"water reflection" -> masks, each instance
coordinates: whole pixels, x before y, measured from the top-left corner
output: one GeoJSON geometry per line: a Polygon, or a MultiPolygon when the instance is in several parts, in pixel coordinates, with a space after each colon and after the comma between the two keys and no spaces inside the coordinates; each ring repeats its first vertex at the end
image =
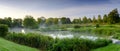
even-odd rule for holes
{"type": "MultiPolygon", "coordinates": [[[[13,29],[9,29],[9,32],[24,33],[37,33],[49,36],[53,37],[54,39],[57,38],[61,38],[59,39],[66,38],[72,38],[76,37],[86,39],[95,40],[99,38],[99,39],[103,39],[103,37],[99,37],[88,33],[80,33],[76,32],[64,31],[50,31],[44,32],[33,30],[21,28],[11,28],[13,29]]],[[[106,38],[112,40],[113,43],[120,44],[120,40],[111,38],[111,37],[106,38]]]]}

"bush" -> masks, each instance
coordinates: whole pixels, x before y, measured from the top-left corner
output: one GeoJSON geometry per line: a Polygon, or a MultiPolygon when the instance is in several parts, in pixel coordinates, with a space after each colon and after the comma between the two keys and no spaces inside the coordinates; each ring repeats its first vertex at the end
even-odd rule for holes
{"type": "Polygon", "coordinates": [[[3,24],[0,24],[0,36],[3,37],[7,35],[8,30],[8,26],[3,24]]]}
{"type": "Polygon", "coordinates": [[[97,39],[99,40],[93,41],[85,39],[82,39],[74,38],[72,39],[63,39],[57,40],[59,39],[55,40],[55,43],[53,44],[51,49],[48,50],[51,51],[91,51],[89,50],[93,49],[105,46],[109,44],[110,43],[112,42],[109,40],[97,39]]]}
{"type": "Polygon", "coordinates": [[[96,28],[100,27],[99,24],[96,24],[96,28]]]}
{"type": "Polygon", "coordinates": [[[43,49],[47,49],[49,47],[47,46],[51,46],[50,45],[53,41],[53,39],[51,37],[45,36],[38,34],[30,33],[26,34],[18,33],[10,33],[12,34],[8,34],[6,37],[6,39],[7,39],[14,42],[24,45],[31,46],[29,47],[34,47],[42,50],[43,49]]]}
{"type": "Polygon", "coordinates": [[[69,38],[61,39],[56,39],[58,38],[55,39],[51,38],[51,37],[38,34],[33,34],[31,33],[27,34],[17,33],[19,34],[13,33],[12,34],[8,34],[6,37],[6,39],[7,39],[14,42],[25,45],[37,48],[42,50],[51,51],[90,51],[92,49],[102,47],[107,45],[112,42],[109,40],[99,39],[94,41],[85,39],[74,38],[70,39],[69,38]]]}
{"type": "Polygon", "coordinates": [[[79,25],[75,25],[74,28],[80,28],[80,26],[79,25]]]}

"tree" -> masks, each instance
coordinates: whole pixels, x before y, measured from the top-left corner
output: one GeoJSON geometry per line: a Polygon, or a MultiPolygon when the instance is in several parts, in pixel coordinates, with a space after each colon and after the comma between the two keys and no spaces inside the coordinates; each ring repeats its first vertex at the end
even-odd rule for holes
{"type": "Polygon", "coordinates": [[[38,24],[42,24],[42,19],[41,18],[37,18],[37,20],[38,24]]]}
{"type": "Polygon", "coordinates": [[[32,16],[28,15],[26,16],[25,17],[23,23],[24,27],[29,28],[33,28],[31,29],[35,28],[38,28],[38,23],[37,22],[32,16]]]}
{"type": "Polygon", "coordinates": [[[81,25],[82,21],[81,18],[79,18],[79,22],[81,25]]]}
{"type": "Polygon", "coordinates": [[[70,18],[63,17],[61,18],[60,19],[61,23],[64,24],[70,24],[71,22],[70,18]]]}
{"type": "Polygon", "coordinates": [[[79,24],[80,23],[80,19],[73,19],[72,23],[75,24],[79,24]]]}
{"type": "Polygon", "coordinates": [[[39,17],[41,18],[37,18],[38,25],[39,24],[41,25],[44,24],[46,20],[45,17],[39,17]]]}
{"type": "Polygon", "coordinates": [[[92,22],[91,18],[88,18],[88,23],[92,23],[92,22]]]}
{"type": "Polygon", "coordinates": [[[62,24],[67,24],[67,18],[66,17],[62,17],[60,20],[62,24]]]}
{"type": "Polygon", "coordinates": [[[58,24],[58,18],[54,18],[53,21],[54,24],[58,24]]]}
{"type": "Polygon", "coordinates": [[[13,25],[12,23],[13,27],[22,27],[22,19],[13,19],[13,25]]]}
{"type": "Polygon", "coordinates": [[[83,23],[88,23],[87,17],[85,17],[87,16],[83,17],[83,23]]]}
{"type": "Polygon", "coordinates": [[[107,16],[106,13],[103,17],[103,23],[107,23],[107,16]]]}
{"type": "Polygon", "coordinates": [[[7,34],[8,30],[8,26],[3,24],[0,24],[0,35],[1,37],[5,37],[7,34]]]}
{"type": "Polygon", "coordinates": [[[108,23],[110,24],[114,24],[119,22],[119,14],[117,9],[115,9],[111,11],[108,15],[108,23]]]}
{"type": "Polygon", "coordinates": [[[95,17],[94,15],[93,20],[93,24],[96,24],[97,22],[96,18],[95,17]]]}
{"type": "Polygon", "coordinates": [[[6,18],[8,17],[3,18],[5,19],[0,19],[0,24],[4,24],[9,26],[7,27],[12,27],[12,21],[11,17],[6,18]]]}
{"type": "Polygon", "coordinates": [[[72,23],[71,22],[70,18],[66,18],[67,25],[68,24],[72,23]]]}
{"type": "Polygon", "coordinates": [[[52,25],[53,24],[53,20],[55,19],[51,18],[48,18],[47,20],[46,18],[45,24],[48,25],[52,25]]]}
{"type": "Polygon", "coordinates": [[[103,22],[102,21],[101,15],[98,15],[98,22],[99,24],[103,22]]]}
{"type": "Polygon", "coordinates": [[[1,18],[0,19],[0,24],[6,24],[7,25],[5,20],[1,18]]]}

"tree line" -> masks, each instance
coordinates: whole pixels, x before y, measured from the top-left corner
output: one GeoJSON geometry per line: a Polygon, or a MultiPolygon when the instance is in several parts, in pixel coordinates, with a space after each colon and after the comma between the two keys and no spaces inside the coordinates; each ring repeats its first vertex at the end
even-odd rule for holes
{"type": "Polygon", "coordinates": [[[59,18],[53,18],[51,17],[46,19],[45,17],[40,17],[36,19],[38,20],[35,20],[32,16],[28,15],[24,17],[26,18],[22,19],[13,19],[10,17],[6,17],[2,19],[1,17],[0,20],[0,24],[5,24],[9,26],[7,27],[18,27],[33,28],[38,28],[40,24],[41,25],[45,24],[46,26],[49,25],[65,24],[90,24],[88,23],[97,24],[113,24],[120,23],[120,19],[119,14],[117,8],[113,10],[107,14],[106,13],[103,17],[100,15],[98,15],[98,17],[93,16],[93,18],[89,18],[85,16],[83,18],[75,19],[74,18],[71,22],[70,18],[65,17],[59,18]]]}

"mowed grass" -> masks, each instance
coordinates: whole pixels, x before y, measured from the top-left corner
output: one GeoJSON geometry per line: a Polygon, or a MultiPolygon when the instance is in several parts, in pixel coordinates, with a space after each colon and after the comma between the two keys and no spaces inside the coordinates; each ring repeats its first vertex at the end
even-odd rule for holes
{"type": "Polygon", "coordinates": [[[17,44],[9,41],[2,38],[0,38],[0,51],[40,51],[34,48],[29,47],[17,44]]]}
{"type": "Polygon", "coordinates": [[[90,51],[120,51],[120,44],[112,44],[108,45],[109,46],[98,48],[90,51]]]}

